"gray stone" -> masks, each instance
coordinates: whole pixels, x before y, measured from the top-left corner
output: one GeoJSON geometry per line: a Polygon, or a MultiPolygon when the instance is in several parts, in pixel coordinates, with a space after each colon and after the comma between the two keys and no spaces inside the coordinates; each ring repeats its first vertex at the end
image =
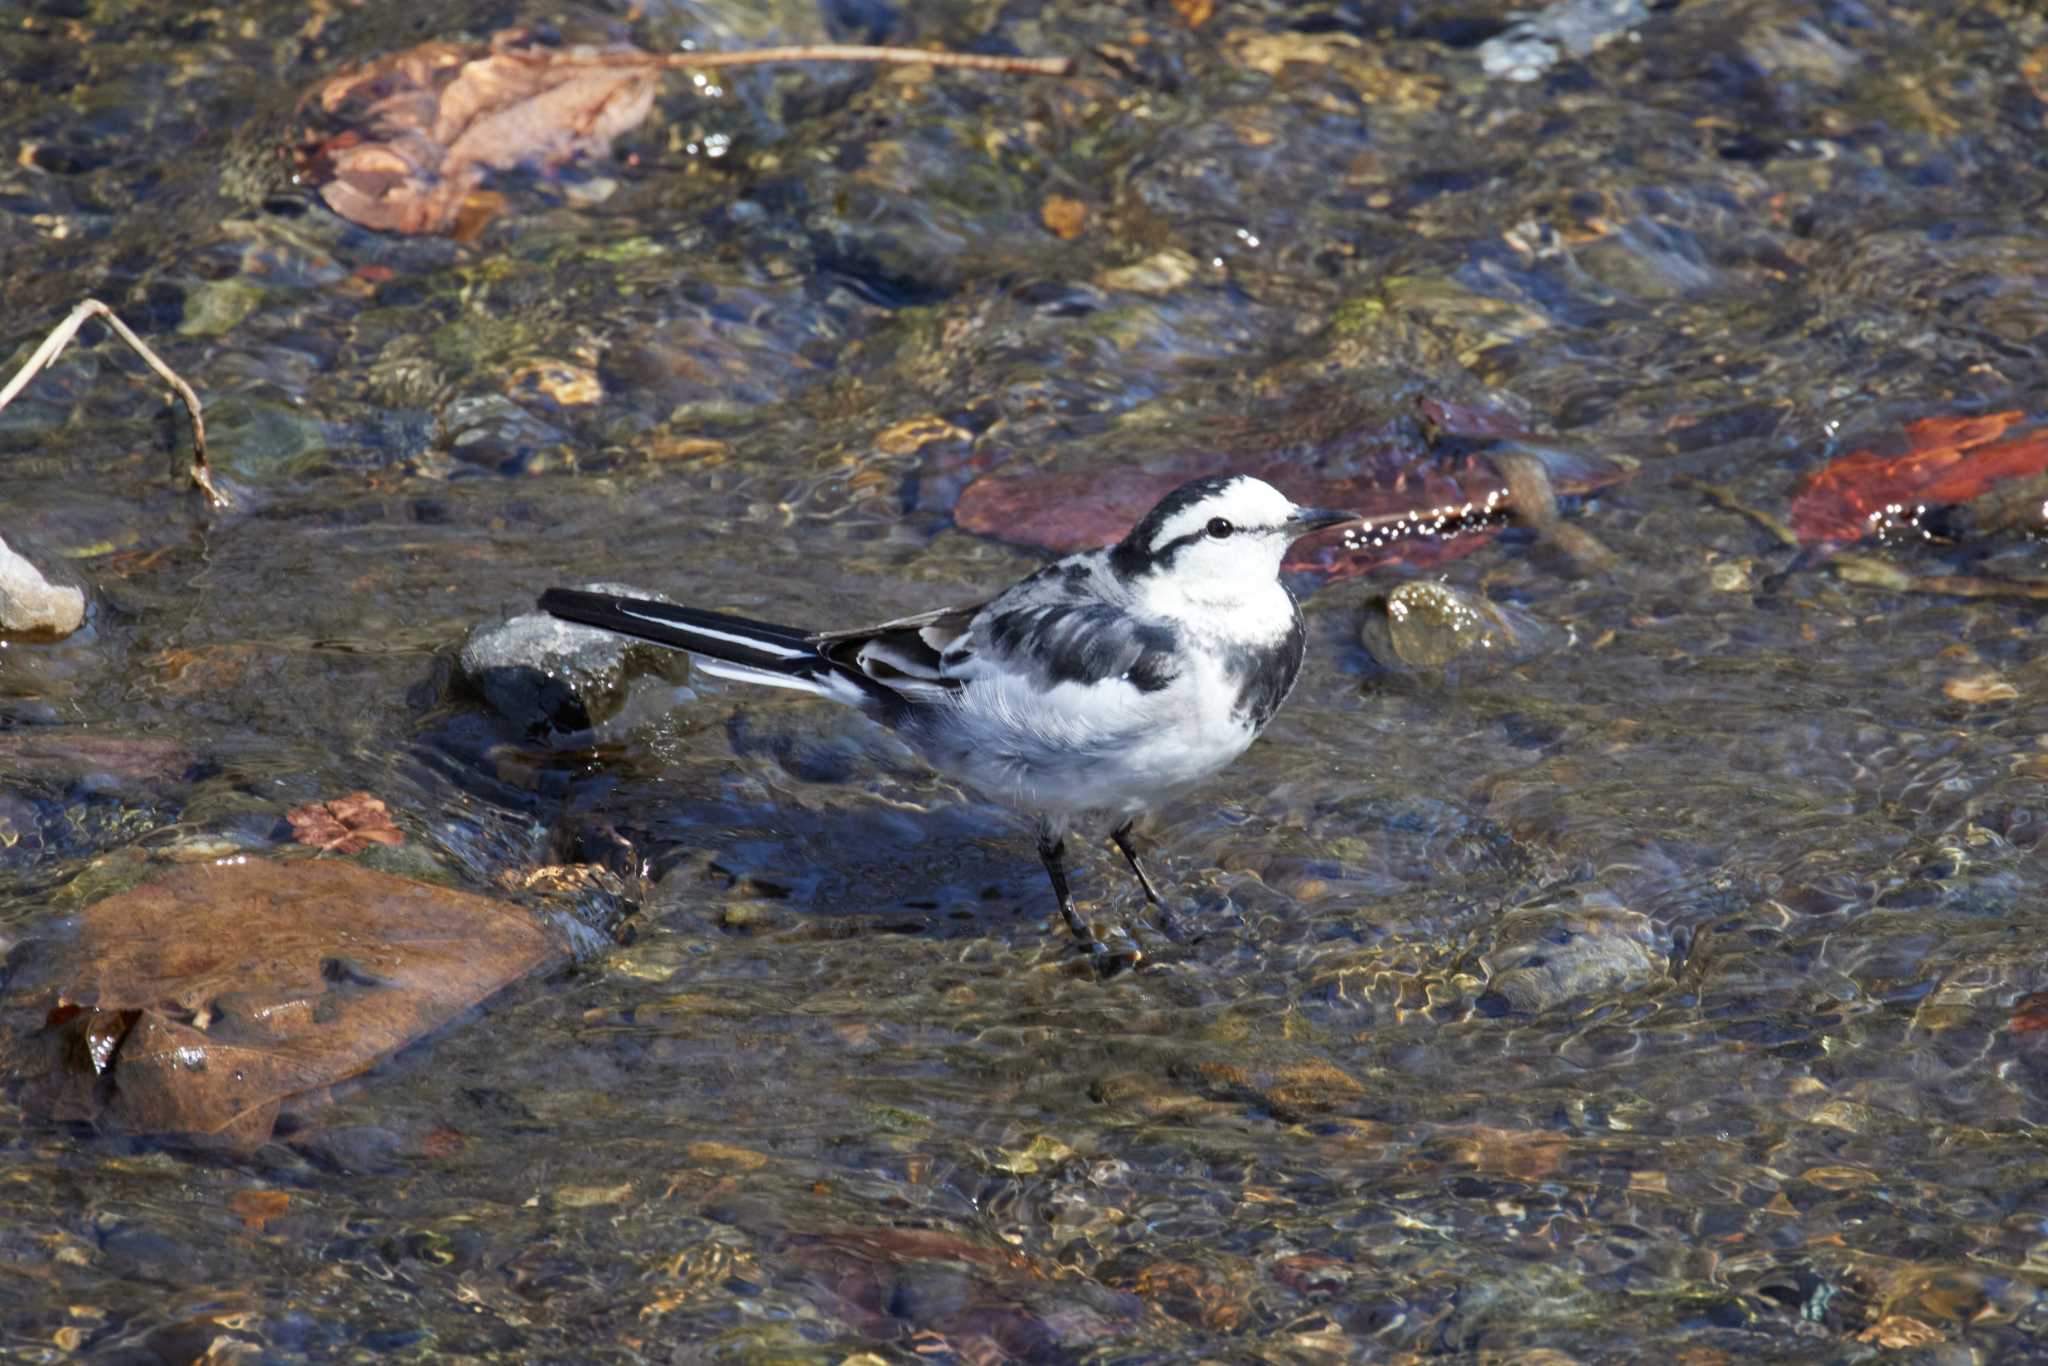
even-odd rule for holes
{"type": "Polygon", "coordinates": [[[48,632],[58,636],[68,635],[77,630],[84,620],[84,594],[77,587],[51,585],[36,567],[0,541],[0,630],[48,632]]]}
{"type": "MultiPolygon", "coordinates": [[[[501,714],[535,734],[581,732],[619,713],[633,678],[647,672],[677,682],[687,675],[686,655],[534,611],[478,626],[458,656],[461,674],[501,714]]],[[[616,582],[581,585],[590,591],[669,601],[660,595],[616,582]]]]}
{"type": "Polygon", "coordinates": [[[1489,987],[1474,1004],[1480,1015],[1534,1014],[1575,998],[1609,996],[1641,989],[1663,978],[1671,968],[1670,939],[1649,917],[1621,905],[1609,892],[1586,888],[1561,899],[1515,908],[1496,924],[1494,945],[1481,957],[1489,987]]]}

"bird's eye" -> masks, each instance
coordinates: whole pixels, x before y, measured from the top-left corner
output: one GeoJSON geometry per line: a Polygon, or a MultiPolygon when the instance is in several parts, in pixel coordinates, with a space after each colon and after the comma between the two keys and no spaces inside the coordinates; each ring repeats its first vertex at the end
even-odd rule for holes
{"type": "Polygon", "coordinates": [[[1230,521],[1224,518],[1219,517],[1210,519],[1206,527],[1206,531],[1209,536],[1218,539],[1226,538],[1232,535],[1235,529],[1230,521]]]}

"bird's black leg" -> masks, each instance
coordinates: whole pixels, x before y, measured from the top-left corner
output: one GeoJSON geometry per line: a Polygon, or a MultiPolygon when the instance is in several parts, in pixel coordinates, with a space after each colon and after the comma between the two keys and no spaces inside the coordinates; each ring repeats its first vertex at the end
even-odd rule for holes
{"type": "Polygon", "coordinates": [[[1184,940],[1185,934],[1178,918],[1160,895],[1140,862],[1132,837],[1135,818],[1126,821],[1112,832],[1111,838],[1139,881],[1147,900],[1156,910],[1162,931],[1171,939],[1177,942],[1184,940]]]}
{"type": "Polygon", "coordinates": [[[1064,867],[1064,840],[1046,823],[1040,822],[1037,832],[1038,851],[1053,886],[1063,919],[1077,943],[1088,953],[1098,972],[1107,976],[1134,964],[1140,957],[1134,943],[1120,952],[1099,941],[1075,909],[1064,867]]]}
{"type": "Polygon", "coordinates": [[[1080,918],[1073,904],[1070,888],[1064,867],[1064,841],[1047,826],[1041,824],[1037,833],[1037,849],[1054,889],[1061,914],[1072,934],[1083,944],[1092,947],[1095,942],[1086,924],[1080,918]]]}

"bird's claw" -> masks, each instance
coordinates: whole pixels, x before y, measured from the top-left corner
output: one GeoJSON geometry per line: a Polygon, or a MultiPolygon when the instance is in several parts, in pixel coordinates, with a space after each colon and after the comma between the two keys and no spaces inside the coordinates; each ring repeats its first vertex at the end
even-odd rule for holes
{"type": "Polygon", "coordinates": [[[1070,942],[1072,951],[1086,956],[1090,970],[1099,980],[1107,980],[1137,967],[1146,958],[1142,948],[1127,928],[1118,926],[1097,938],[1090,932],[1085,938],[1078,934],[1070,942]]]}

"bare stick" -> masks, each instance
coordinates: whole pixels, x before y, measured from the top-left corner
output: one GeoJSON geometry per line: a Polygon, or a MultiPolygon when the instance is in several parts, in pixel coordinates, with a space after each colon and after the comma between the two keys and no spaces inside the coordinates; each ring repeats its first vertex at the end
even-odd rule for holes
{"type": "MultiPolygon", "coordinates": [[[[673,69],[704,69],[765,64],[833,61],[928,66],[1034,75],[1063,76],[1073,73],[1073,61],[1062,58],[1034,58],[973,54],[899,47],[850,45],[808,44],[726,52],[690,52],[646,55],[653,64],[673,69]]],[[[631,61],[637,54],[619,54],[631,61]]]]}
{"type": "Polygon", "coordinates": [[[48,335],[4,388],[0,388],[0,409],[4,409],[37,373],[49,366],[89,318],[103,317],[118,335],[177,393],[189,414],[195,446],[190,478],[204,491],[213,507],[228,507],[232,500],[218,490],[211,477],[200,401],[188,383],[181,378],[105,304],[89,297],[83,301],[48,335]]]}
{"type": "Polygon", "coordinates": [[[1785,546],[1795,548],[1800,544],[1798,537],[1780,520],[1743,502],[1735,492],[1725,487],[1681,475],[1673,478],[1673,485],[1698,491],[1725,509],[1750,519],[1785,546]]]}

